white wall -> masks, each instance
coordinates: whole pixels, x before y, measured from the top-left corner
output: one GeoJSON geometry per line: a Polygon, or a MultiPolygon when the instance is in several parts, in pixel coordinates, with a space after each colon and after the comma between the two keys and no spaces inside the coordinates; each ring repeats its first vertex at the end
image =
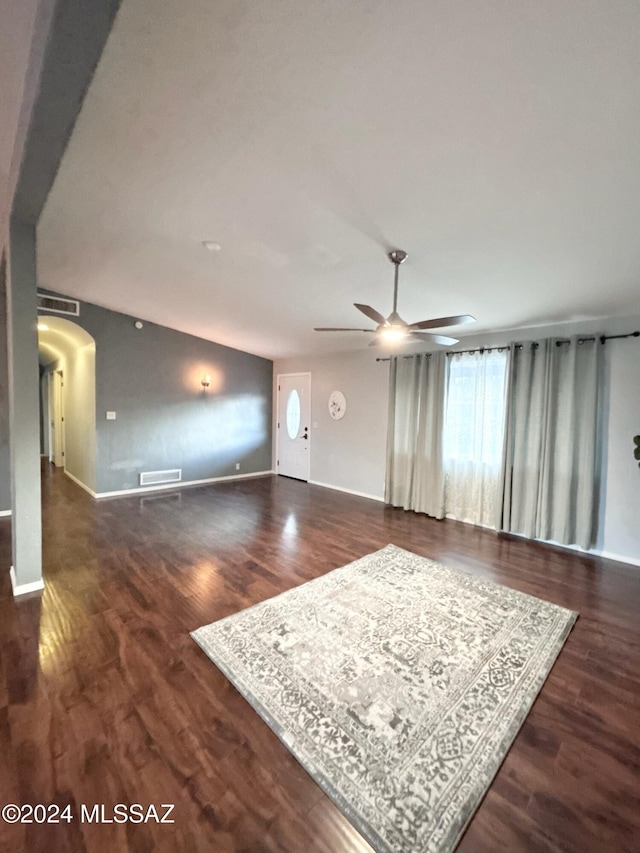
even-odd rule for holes
{"type": "Polygon", "coordinates": [[[71,475],[95,492],[96,485],[95,360],[96,344],[89,344],[78,348],[66,358],[61,366],[64,372],[65,459],[64,467],[71,475]]]}
{"type": "MultiPolygon", "coordinates": [[[[311,371],[310,481],[382,499],[384,492],[388,392],[388,363],[377,363],[371,351],[323,356],[310,356],[277,361],[274,365],[274,378],[279,374],[311,371]],[[341,390],[345,395],[347,404],[346,415],[339,421],[332,420],[328,410],[328,399],[333,390],[341,390]]],[[[274,446],[274,460],[278,450],[274,446]]]]}
{"type": "Polygon", "coordinates": [[[633,437],[640,434],[640,339],[632,341],[612,341],[607,344],[607,368],[609,395],[609,408],[607,454],[605,481],[603,485],[604,505],[604,528],[601,546],[602,552],[614,559],[631,560],[640,565],[640,465],[633,457],[633,437]]]}
{"type": "Polygon", "coordinates": [[[48,458],[49,456],[49,441],[50,437],[49,426],[49,383],[47,374],[40,374],[40,420],[41,454],[48,458]]]}
{"type": "MultiPolygon", "coordinates": [[[[319,426],[311,431],[311,481],[379,498],[384,495],[385,458],[388,409],[388,364],[376,362],[377,352],[366,349],[327,356],[298,357],[274,362],[274,376],[280,373],[309,371],[312,375],[312,420],[319,426]],[[327,409],[327,401],[331,390],[342,390],[347,398],[347,414],[342,421],[332,422],[327,409]]],[[[608,395],[602,480],[602,507],[600,529],[597,546],[593,553],[640,565],[640,468],[633,458],[633,436],[640,433],[640,338],[608,341],[605,348],[605,385],[608,395]]],[[[547,337],[588,333],[620,334],[640,329],[640,315],[632,317],[568,323],[464,338],[456,349],[507,344],[511,341],[521,341],[547,337]]]]}

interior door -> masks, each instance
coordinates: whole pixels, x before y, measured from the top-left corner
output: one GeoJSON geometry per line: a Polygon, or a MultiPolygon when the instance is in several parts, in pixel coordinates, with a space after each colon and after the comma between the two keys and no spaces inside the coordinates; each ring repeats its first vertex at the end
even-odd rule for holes
{"type": "Polygon", "coordinates": [[[64,464],[65,440],[64,429],[64,384],[62,371],[56,371],[53,373],[52,416],[51,420],[52,434],[53,463],[57,467],[62,467],[64,464]]]}
{"type": "Polygon", "coordinates": [[[49,462],[54,462],[56,436],[55,438],[55,425],[54,396],[55,390],[53,373],[47,373],[48,389],[48,406],[47,410],[48,420],[49,442],[48,447],[49,451],[48,458],[49,462]]]}
{"type": "Polygon", "coordinates": [[[308,481],[310,468],[310,391],[311,375],[307,373],[278,375],[277,450],[277,471],[280,475],[308,481]]]}

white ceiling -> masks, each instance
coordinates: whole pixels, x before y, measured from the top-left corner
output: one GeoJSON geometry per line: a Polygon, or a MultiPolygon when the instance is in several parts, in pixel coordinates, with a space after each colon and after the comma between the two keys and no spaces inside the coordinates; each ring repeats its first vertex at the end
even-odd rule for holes
{"type": "Polygon", "coordinates": [[[39,275],[42,286],[269,357],[363,347],[367,336],[313,333],[313,325],[372,326],[351,304],[364,301],[387,315],[391,309],[393,270],[384,253],[397,246],[410,254],[401,270],[399,311],[407,321],[472,312],[479,321],[461,334],[640,312],[640,4],[635,0],[347,0],[215,0],[124,0],[39,226],[39,275]],[[222,244],[222,252],[210,253],[199,244],[206,239],[222,244]]]}

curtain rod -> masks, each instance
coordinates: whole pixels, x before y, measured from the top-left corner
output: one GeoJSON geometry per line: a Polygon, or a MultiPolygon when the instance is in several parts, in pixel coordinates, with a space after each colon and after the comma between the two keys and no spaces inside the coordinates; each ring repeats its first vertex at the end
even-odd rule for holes
{"type": "MultiPolygon", "coordinates": [[[[629,338],[633,337],[636,338],[640,337],[640,331],[637,330],[626,334],[612,335],[589,336],[577,338],[579,344],[588,341],[594,341],[598,338],[602,345],[608,340],[629,338]]],[[[458,350],[445,352],[447,356],[458,354],[470,354],[478,352],[501,351],[508,349],[510,345],[501,345],[503,346],[485,347],[482,346],[467,350],[458,350]]],[[[571,342],[570,339],[561,339],[556,341],[556,346],[571,342]]],[[[376,362],[386,362],[391,361],[391,357],[382,358],[378,357],[376,362]]],[[[536,348],[539,344],[534,341],[531,347],[536,348]]],[[[516,348],[522,348],[523,344],[515,344],[516,348]]],[[[412,355],[407,355],[402,358],[412,358],[412,355]]],[[[431,353],[421,353],[430,357],[431,353]]]]}

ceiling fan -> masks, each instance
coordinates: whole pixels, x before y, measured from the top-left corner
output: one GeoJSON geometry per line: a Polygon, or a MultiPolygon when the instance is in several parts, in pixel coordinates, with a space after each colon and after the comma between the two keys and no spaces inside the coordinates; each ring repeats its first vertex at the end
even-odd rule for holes
{"type": "Polygon", "coordinates": [[[358,331],[377,335],[368,346],[375,346],[385,343],[399,342],[414,343],[419,342],[437,344],[443,346],[450,346],[458,343],[458,339],[442,335],[430,333],[422,330],[442,328],[448,326],[459,325],[475,322],[475,318],[470,315],[461,315],[430,319],[408,324],[397,314],[398,279],[399,266],[407,259],[407,253],[398,249],[388,252],[388,258],[395,265],[393,308],[392,313],[386,318],[372,307],[367,305],[354,303],[355,307],[379,325],[374,329],[339,328],[325,327],[313,329],[320,332],[358,331]]]}

